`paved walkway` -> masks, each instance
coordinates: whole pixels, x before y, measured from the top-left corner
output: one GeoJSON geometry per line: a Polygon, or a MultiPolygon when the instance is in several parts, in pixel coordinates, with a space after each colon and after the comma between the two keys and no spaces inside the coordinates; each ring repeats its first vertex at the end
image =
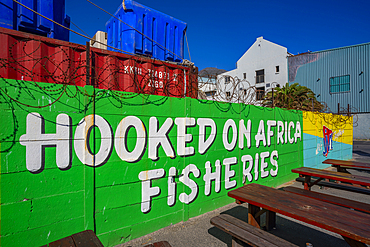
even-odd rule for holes
{"type": "MultiPolygon", "coordinates": [[[[204,247],[208,246],[223,247],[231,247],[231,237],[209,223],[211,218],[223,212],[243,220],[247,222],[247,204],[238,205],[233,203],[213,211],[180,223],[162,229],[118,246],[116,247],[133,247],[142,246],[159,241],[168,241],[172,247],[184,247],[195,246],[204,247]]],[[[315,247],[328,247],[332,246],[339,247],[348,247],[348,244],[338,235],[330,232],[292,219],[278,214],[277,217],[277,227],[269,232],[275,235],[287,240],[299,246],[306,246],[306,243],[311,243],[315,247]]],[[[312,190],[343,197],[354,200],[365,202],[370,204],[370,196],[329,188],[320,189],[320,186],[314,186],[312,190]]],[[[353,158],[360,161],[370,161],[370,142],[354,142],[353,158]]],[[[352,171],[355,173],[370,177],[370,172],[362,171],[352,171]]],[[[294,181],[282,186],[292,185],[302,188],[302,184],[294,181]]]]}

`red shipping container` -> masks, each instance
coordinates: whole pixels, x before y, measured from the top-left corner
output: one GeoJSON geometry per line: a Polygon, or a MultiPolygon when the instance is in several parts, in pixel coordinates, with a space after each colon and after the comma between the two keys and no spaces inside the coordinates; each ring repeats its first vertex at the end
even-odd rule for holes
{"type": "Polygon", "coordinates": [[[86,46],[3,28],[0,28],[0,43],[6,48],[0,49],[0,77],[12,79],[83,86],[87,84],[94,85],[96,88],[129,92],[151,94],[176,97],[184,97],[185,91],[187,97],[197,98],[197,71],[192,68],[173,63],[156,60],[141,56],[136,56],[105,50],[94,48],[89,49],[90,52],[87,60],[86,46]],[[90,73],[89,81],[86,73],[86,67],[90,73]]]}

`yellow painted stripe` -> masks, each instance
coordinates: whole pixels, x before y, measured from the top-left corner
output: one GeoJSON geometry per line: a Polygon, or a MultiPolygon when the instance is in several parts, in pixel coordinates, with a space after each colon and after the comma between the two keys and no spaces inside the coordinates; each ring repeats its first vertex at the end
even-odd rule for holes
{"type": "Polygon", "coordinates": [[[353,117],[349,117],[345,116],[326,113],[311,112],[307,112],[303,111],[303,133],[309,134],[323,138],[323,126],[325,126],[333,131],[333,141],[341,142],[347,144],[353,145],[353,117]]]}

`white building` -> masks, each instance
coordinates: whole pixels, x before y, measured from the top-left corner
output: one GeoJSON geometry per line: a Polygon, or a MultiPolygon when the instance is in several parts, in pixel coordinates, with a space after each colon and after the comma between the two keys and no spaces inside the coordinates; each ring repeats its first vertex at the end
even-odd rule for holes
{"type": "Polygon", "coordinates": [[[90,44],[93,48],[94,47],[102,49],[107,50],[107,33],[102,31],[97,31],[95,35],[93,37],[91,41],[90,39],[90,44]]]}
{"type": "Polygon", "coordinates": [[[288,52],[286,48],[259,37],[240,59],[236,62],[236,69],[224,73],[218,76],[218,90],[223,91],[218,94],[223,96],[223,101],[252,103],[250,104],[257,104],[266,92],[277,86],[282,86],[288,82],[287,59],[288,52]]]}
{"type": "Polygon", "coordinates": [[[199,98],[210,100],[214,100],[214,98],[217,92],[217,79],[212,77],[198,77],[198,88],[199,92],[202,92],[202,96],[199,98]]]}

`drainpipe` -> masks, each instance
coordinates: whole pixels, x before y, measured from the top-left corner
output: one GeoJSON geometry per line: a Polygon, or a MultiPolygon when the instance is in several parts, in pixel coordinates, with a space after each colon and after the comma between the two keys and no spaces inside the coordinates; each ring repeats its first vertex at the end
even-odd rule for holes
{"type": "Polygon", "coordinates": [[[186,96],[186,72],[184,68],[184,99],[186,96]]]}

